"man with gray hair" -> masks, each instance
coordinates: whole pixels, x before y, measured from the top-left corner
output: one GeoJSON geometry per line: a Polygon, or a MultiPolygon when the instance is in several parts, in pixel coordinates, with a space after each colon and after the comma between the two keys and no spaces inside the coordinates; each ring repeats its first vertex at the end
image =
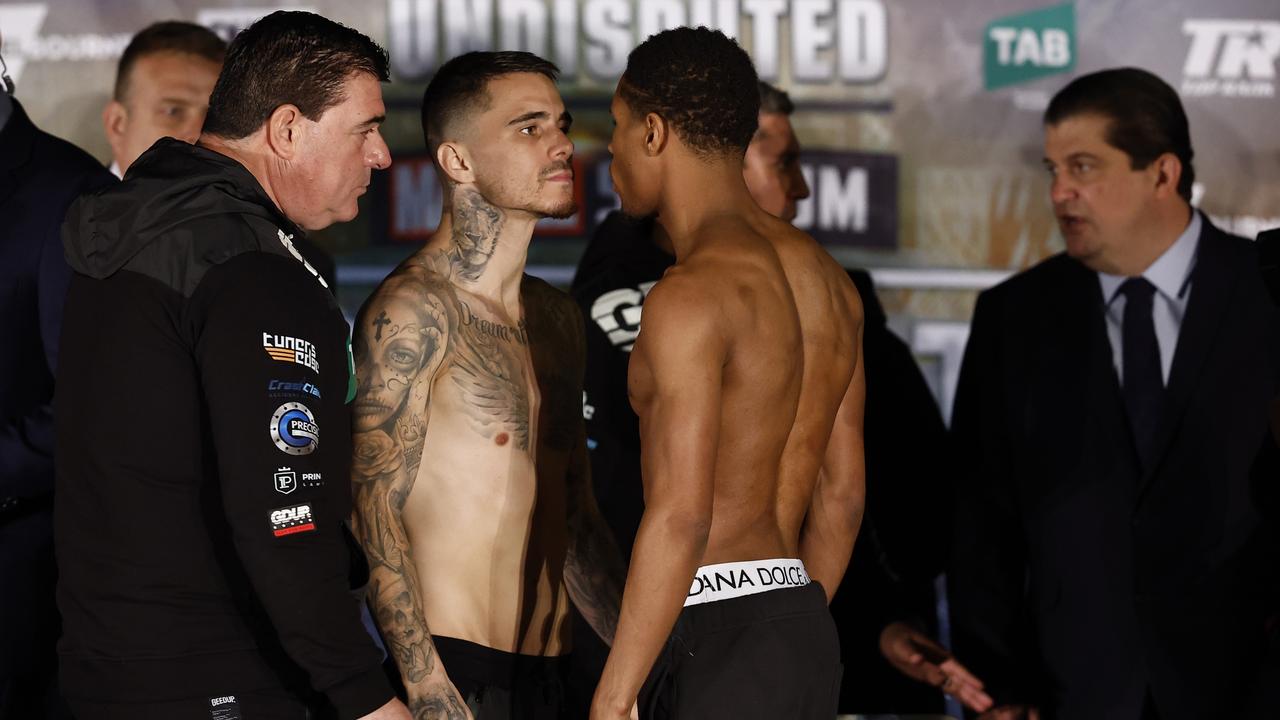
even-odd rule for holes
{"type": "Polygon", "coordinates": [[[312,709],[342,719],[406,720],[409,712],[392,694],[376,646],[361,624],[359,599],[351,591],[368,573],[345,523],[351,509],[349,403],[354,391],[347,326],[327,284],[293,246],[302,233],[354,218],[373,169],[386,169],[391,155],[378,130],[385,114],[380,84],[389,78],[386,52],[361,33],[310,13],[277,11],[242,32],[231,45],[197,144],[161,138],[134,163],[124,183],[76,202],[64,226],[65,251],[75,273],[69,290],[58,374],[55,531],[60,573],[58,599],[66,627],[60,647],[64,692],[78,717],[100,720],[305,718],[312,709]]]}

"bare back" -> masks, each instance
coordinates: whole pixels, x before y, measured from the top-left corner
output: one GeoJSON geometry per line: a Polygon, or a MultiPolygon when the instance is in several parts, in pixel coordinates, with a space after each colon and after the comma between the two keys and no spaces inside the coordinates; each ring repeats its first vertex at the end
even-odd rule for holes
{"type": "Polygon", "coordinates": [[[745,560],[799,556],[801,528],[808,512],[835,418],[853,378],[858,352],[857,333],[861,320],[860,302],[846,274],[811,238],[762,212],[746,217],[726,218],[703,230],[695,250],[679,261],[656,286],[646,302],[645,320],[630,361],[629,386],[633,405],[641,419],[642,445],[670,429],[658,426],[662,419],[647,417],[660,383],[652,358],[659,350],[649,348],[681,330],[676,326],[693,313],[709,313],[723,343],[718,396],[718,429],[715,449],[711,525],[702,561],[704,565],[745,560]],[[684,312],[652,312],[655,298],[662,304],[664,297],[684,300],[684,312]],[[675,292],[663,293],[664,283],[675,292]]]}

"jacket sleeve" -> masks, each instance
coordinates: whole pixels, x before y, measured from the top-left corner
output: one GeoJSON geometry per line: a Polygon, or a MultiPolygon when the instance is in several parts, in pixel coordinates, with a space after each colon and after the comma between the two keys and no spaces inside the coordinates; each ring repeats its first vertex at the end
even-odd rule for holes
{"type": "Polygon", "coordinates": [[[584,316],[586,347],[586,362],[584,374],[583,410],[592,482],[598,505],[623,553],[628,561],[643,509],[643,493],[639,478],[638,423],[630,404],[626,389],[627,367],[630,355],[614,346],[604,331],[591,315],[592,305],[599,294],[592,292],[578,292],[573,296],[584,316]]]}
{"type": "Polygon", "coordinates": [[[959,477],[952,563],[947,579],[955,654],[985,682],[997,705],[1033,702],[1035,689],[1027,669],[1036,665],[1027,645],[1031,635],[1025,603],[1026,550],[1009,461],[1012,444],[1007,436],[1006,386],[1009,379],[1001,361],[1002,320],[999,299],[989,291],[979,297],[957,389],[951,430],[953,453],[959,477]]]}
{"type": "Polygon", "coordinates": [[[247,252],[211,269],[191,299],[189,317],[197,364],[206,400],[225,514],[239,558],[287,654],[309,674],[312,687],[328,696],[342,718],[355,718],[375,710],[393,697],[380,666],[380,654],[361,623],[359,600],[349,592],[349,558],[344,525],[350,510],[349,474],[350,438],[345,399],[348,381],[345,325],[326,303],[325,290],[293,259],[261,252],[247,252]]]}
{"type": "MultiPolygon", "coordinates": [[[[69,185],[55,190],[60,194],[47,198],[45,205],[31,208],[33,212],[43,211],[42,230],[33,240],[39,245],[36,267],[32,268],[39,337],[10,339],[30,343],[31,351],[40,354],[51,379],[56,373],[62,316],[71,270],[64,258],[60,230],[67,206],[80,194],[116,182],[104,169],[95,168],[96,172],[86,172],[77,177],[67,177],[69,185]]],[[[0,419],[0,501],[11,496],[35,498],[53,493],[53,429],[52,397],[22,414],[0,419]]]]}

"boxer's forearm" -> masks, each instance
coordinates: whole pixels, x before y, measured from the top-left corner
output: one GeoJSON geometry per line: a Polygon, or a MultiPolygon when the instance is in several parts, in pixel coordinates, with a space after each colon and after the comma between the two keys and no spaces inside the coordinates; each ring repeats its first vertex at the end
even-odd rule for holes
{"type": "Polygon", "coordinates": [[[646,510],[640,524],[634,548],[615,641],[597,689],[593,709],[627,713],[635,702],[640,689],[678,617],[704,552],[710,527],[710,519],[681,513],[646,510]]]}
{"type": "Polygon", "coordinates": [[[590,510],[582,510],[569,516],[569,547],[566,559],[565,578],[571,598],[581,614],[606,644],[613,645],[620,611],[625,574],[624,562],[611,532],[599,514],[590,510]]]}
{"type": "Polygon", "coordinates": [[[864,505],[863,494],[859,492],[833,492],[822,487],[824,478],[820,475],[819,486],[802,531],[800,542],[801,559],[811,579],[821,583],[829,603],[840,583],[847,568],[862,519],[864,505]]]}
{"type": "Polygon", "coordinates": [[[865,398],[865,380],[861,349],[861,332],[859,328],[857,343],[858,352],[850,381],[834,420],[810,506],[800,538],[801,557],[811,578],[821,583],[830,603],[847,568],[865,508],[865,463],[863,425],[865,398]]]}
{"type": "MultiPolygon", "coordinates": [[[[358,541],[364,550],[370,566],[369,599],[373,614],[399,670],[409,696],[409,706],[417,718],[419,707],[452,708],[460,703],[438,658],[425,617],[418,576],[402,515],[403,505],[412,486],[410,471],[402,462],[380,467],[357,461],[353,469],[354,494],[352,527],[358,541]]],[[[357,458],[365,458],[375,454],[373,449],[388,442],[379,430],[371,433],[357,433],[354,438],[357,458]]],[[[404,452],[393,442],[396,454],[404,452]]],[[[455,717],[446,713],[438,717],[455,717]]]]}
{"type": "Polygon", "coordinates": [[[408,695],[408,706],[415,717],[446,718],[465,718],[465,706],[450,682],[443,664],[439,662],[422,606],[416,570],[406,544],[394,539],[401,534],[388,529],[381,539],[373,539],[367,531],[360,533],[371,563],[369,597],[374,616],[399,670],[408,695]]]}

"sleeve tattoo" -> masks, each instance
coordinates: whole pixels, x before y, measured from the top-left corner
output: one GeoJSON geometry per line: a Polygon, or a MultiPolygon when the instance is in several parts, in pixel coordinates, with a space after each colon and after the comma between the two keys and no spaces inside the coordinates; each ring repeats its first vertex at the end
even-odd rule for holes
{"type": "Polygon", "coordinates": [[[438,666],[422,606],[419,579],[401,514],[417,477],[427,425],[426,418],[433,380],[447,353],[450,342],[451,315],[447,304],[426,281],[403,277],[392,279],[361,314],[355,330],[357,394],[354,404],[354,455],[352,468],[354,492],[353,527],[368,557],[370,568],[370,600],[378,623],[409,690],[415,718],[453,718],[460,701],[446,686],[425,689],[419,684],[428,681],[438,666]]]}
{"type": "Polygon", "coordinates": [[[587,621],[606,644],[612,645],[617,623],[625,577],[624,563],[612,533],[599,512],[594,496],[586,450],[585,428],[580,407],[582,395],[582,365],[585,361],[585,339],[581,315],[576,306],[566,298],[558,298],[544,304],[546,311],[541,324],[548,326],[577,361],[570,386],[556,395],[566,401],[566,406],[553,411],[554,423],[563,427],[547,428],[551,436],[567,435],[571,452],[568,470],[568,550],[566,558],[565,577],[572,600],[587,621]]]}

